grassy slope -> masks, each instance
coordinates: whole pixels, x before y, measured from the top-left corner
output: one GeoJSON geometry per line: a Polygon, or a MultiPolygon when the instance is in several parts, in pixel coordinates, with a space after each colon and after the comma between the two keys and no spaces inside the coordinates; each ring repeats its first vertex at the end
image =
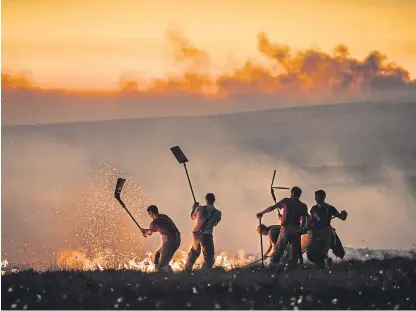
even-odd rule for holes
{"type": "Polygon", "coordinates": [[[29,271],[2,276],[2,309],[10,309],[14,303],[16,308],[43,309],[114,309],[119,308],[142,309],[261,309],[292,309],[296,307],[300,309],[391,309],[396,308],[413,310],[416,306],[416,260],[396,258],[379,261],[371,260],[366,262],[352,261],[334,265],[331,271],[318,272],[314,267],[298,267],[295,271],[277,274],[268,269],[253,268],[226,272],[217,269],[210,272],[203,272],[167,274],[146,274],[130,271],[78,272],[64,271],[40,273],[29,271]]]}

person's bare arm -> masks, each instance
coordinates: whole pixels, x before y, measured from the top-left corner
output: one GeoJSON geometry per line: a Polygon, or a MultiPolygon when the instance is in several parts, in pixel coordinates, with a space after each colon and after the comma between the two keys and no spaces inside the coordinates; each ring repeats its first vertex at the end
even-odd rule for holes
{"type": "Polygon", "coordinates": [[[312,228],[313,222],[313,215],[311,214],[310,216],[309,214],[307,218],[306,216],[306,220],[305,225],[303,228],[303,230],[304,232],[310,230],[312,228]]]}
{"type": "Polygon", "coordinates": [[[306,233],[308,229],[308,217],[304,216],[302,216],[301,219],[301,226],[300,231],[301,235],[306,233]]]}
{"type": "Polygon", "coordinates": [[[281,209],[283,204],[284,199],[280,201],[276,203],[276,204],[269,207],[264,210],[256,215],[258,217],[256,218],[260,218],[265,214],[271,212],[277,208],[281,209]]]}
{"type": "Polygon", "coordinates": [[[199,203],[197,202],[193,204],[191,215],[191,219],[194,220],[197,216],[196,210],[198,209],[199,205],[199,203]]]}
{"type": "Polygon", "coordinates": [[[344,210],[341,211],[341,213],[339,212],[338,211],[335,207],[331,206],[333,210],[332,212],[334,216],[344,221],[346,220],[347,216],[347,212],[344,210]]]}
{"type": "Polygon", "coordinates": [[[304,232],[306,229],[307,225],[308,213],[308,209],[306,205],[305,205],[303,209],[303,211],[300,219],[301,223],[301,232],[304,232]]]}
{"type": "Polygon", "coordinates": [[[222,218],[222,214],[221,211],[217,210],[216,212],[216,216],[215,216],[216,218],[214,222],[214,226],[217,226],[219,222],[220,222],[222,218]]]}
{"type": "Polygon", "coordinates": [[[272,211],[276,209],[277,207],[278,206],[275,205],[271,206],[267,208],[261,212],[260,212],[256,214],[257,218],[259,218],[263,216],[263,215],[272,211]]]}
{"type": "Polygon", "coordinates": [[[141,231],[144,237],[147,237],[152,235],[152,233],[157,231],[156,227],[155,229],[156,223],[157,220],[153,220],[149,226],[149,229],[142,229],[141,231]]]}
{"type": "Polygon", "coordinates": [[[269,241],[268,249],[264,252],[264,256],[263,257],[264,259],[267,258],[268,255],[272,249],[273,246],[271,241],[269,241]]]}
{"type": "Polygon", "coordinates": [[[301,219],[301,228],[305,228],[307,223],[307,216],[302,216],[301,219]]]}
{"type": "Polygon", "coordinates": [[[142,229],[141,231],[144,237],[146,237],[151,236],[153,232],[149,229],[142,229]]]}
{"type": "Polygon", "coordinates": [[[344,221],[346,220],[347,216],[347,212],[344,210],[342,210],[340,214],[339,212],[339,216],[337,216],[338,218],[344,221]]]}

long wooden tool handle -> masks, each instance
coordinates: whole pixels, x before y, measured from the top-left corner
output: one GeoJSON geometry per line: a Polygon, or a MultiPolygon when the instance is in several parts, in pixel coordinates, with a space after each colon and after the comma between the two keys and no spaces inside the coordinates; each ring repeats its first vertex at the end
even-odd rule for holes
{"type": "Polygon", "coordinates": [[[142,229],[142,228],[137,222],[134,217],[133,217],[129,211],[125,206],[124,208],[135,223],[141,231],[142,229]]]}
{"type": "MultiPolygon", "coordinates": [[[[271,184],[271,191],[272,197],[274,201],[275,205],[277,202],[276,197],[274,191],[275,188],[279,189],[282,187],[276,187],[272,186],[274,185],[275,176],[276,174],[276,170],[274,170],[274,171],[271,184]]],[[[282,216],[280,212],[279,208],[277,208],[277,212],[279,216],[282,216]]]]}
{"type": "Polygon", "coordinates": [[[259,218],[260,230],[260,238],[261,252],[261,256],[262,268],[264,268],[263,247],[263,243],[262,236],[261,227],[262,223],[261,222],[261,218],[259,218]]]}
{"type": "Polygon", "coordinates": [[[190,179],[186,165],[186,163],[183,163],[187,177],[188,181],[191,191],[194,202],[195,203],[196,203],[196,199],[194,193],[190,179]]]}

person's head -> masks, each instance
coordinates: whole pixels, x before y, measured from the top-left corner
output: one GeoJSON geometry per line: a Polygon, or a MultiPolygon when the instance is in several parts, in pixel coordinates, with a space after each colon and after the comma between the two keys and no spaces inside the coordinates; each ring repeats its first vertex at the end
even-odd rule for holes
{"type": "Polygon", "coordinates": [[[215,201],[215,195],[212,193],[208,193],[206,196],[206,203],[210,205],[213,205],[215,201]]]}
{"type": "Polygon", "coordinates": [[[319,190],[315,191],[315,201],[319,204],[321,204],[325,202],[326,194],[324,190],[319,190]]]}
{"type": "Polygon", "coordinates": [[[300,198],[302,193],[302,192],[301,188],[300,188],[296,186],[292,188],[291,191],[291,197],[295,197],[300,198]]]}
{"type": "Polygon", "coordinates": [[[257,233],[264,235],[267,235],[269,232],[269,227],[266,226],[262,224],[261,226],[260,224],[257,228],[257,233]]]}
{"type": "Polygon", "coordinates": [[[158,209],[156,205],[150,205],[147,209],[148,215],[153,219],[155,219],[159,214],[159,213],[158,209]]]}

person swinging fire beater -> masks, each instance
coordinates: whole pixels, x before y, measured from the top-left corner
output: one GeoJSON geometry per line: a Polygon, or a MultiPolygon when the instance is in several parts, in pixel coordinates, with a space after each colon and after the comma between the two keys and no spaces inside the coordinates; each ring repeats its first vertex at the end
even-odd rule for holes
{"type": "Polygon", "coordinates": [[[222,213],[214,207],[214,204],[216,199],[214,193],[208,193],[206,196],[206,205],[201,207],[197,201],[194,205],[191,214],[191,220],[197,220],[192,234],[192,246],[188,254],[187,261],[185,265],[185,270],[191,271],[195,262],[200,255],[202,250],[204,261],[202,268],[205,269],[205,268],[209,269],[213,267],[214,263],[214,252],[213,229],[221,220],[222,213]]]}
{"type": "Polygon", "coordinates": [[[143,236],[147,237],[151,235],[155,232],[159,232],[162,237],[162,245],[160,249],[156,252],[154,262],[156,271],[173,272],[169,264],[180,245],[181,241],[180,233],[173,221],[167,215],[159,213],[157,206],[151,204],[147,209],[148,215],[153,219],[148,229],[142,229],[143,236]]]}
{"type": "Polygon", "coordinates": [[[281,226],[280,231],[274,252],[272,254],[270,264],[274,266],[278,264],[288,244],[292,244],[291,252],[289,262],[289,267],[293,267],[297,265],[299,255],[301,239],[301,232],[303,231],[306,224],[306,219],[308,215],[307,205],[299,200],[302,193],[300,188],[295,186],[291,190],[291,198],[285,198],[261,212],[257,214],[257,218],[261,218],[265,213],[269,213],[277,208],[283,209],[283,214],[281,217],[281,226]]]}

